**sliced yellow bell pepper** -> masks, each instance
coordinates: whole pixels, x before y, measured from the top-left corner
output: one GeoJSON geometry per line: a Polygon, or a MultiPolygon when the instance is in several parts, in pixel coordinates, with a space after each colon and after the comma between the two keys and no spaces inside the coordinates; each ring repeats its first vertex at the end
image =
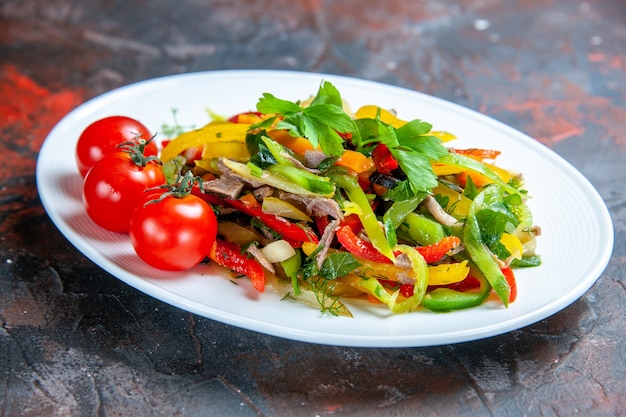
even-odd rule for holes
{"type": "Polygon", "coordinates": [[[449,200],[448,204],[446,208],[453,217],[460,219],[467,217],[471,203],[471,200],[460,193],[444,185],[440,184],[433,189],[433,196],[438,194],[448,198],[449,200]]]}
{"type": "MultiPolygon", "coordinates": [[[[408,122],[397,117],[393,112],[386,110],[374,105],[365,105],[358,109],[355,115],[355,119],[376,119],[378,116],[380,120],[396,128],[399,128],[408,122]]],[[[456,139],[456,136],[448,132],[442,131],[432,131],[427,134],[437,137],[443,142],[447,142],[456,139]]]]}
{"type": "Polygon", "coordinates": [[[202,159],[211,159],[223,157],[240,162],[247,162],[251,156],[245,142],[237,141],[229,141],[225,142],[219,142],[211,143],[210,146],[205,146],[202,155],[202,159]]]}
{"type": "Polygon", "coordinates": [[[380,120],[396,128],[400,127],[407,123],[407,122],[399,118],[393,113],[389,111],[374,105],[366,105],[356,110],[355,117],[358,119],[375,119],[379,116],[380,120]]]}
{"type": "Polygon", "coordinates": [[[504,233],[501,238],[500,241],[506,248],[510,253],[513,258],[517,259],[521,259],[524,249],[522,244],[519,238],[515,235],[507,233],[504,233]]]}
{"type": "Polygon", "coordinates": [[[456,283],[464,280],[468,276],[470,269],[466,260],[459,263],[443,264],[428,267],[428,285],[446,285],[456,283]]]}
{"type": "Polygon", "coordinates": [[[164,162],[168,161],[188,149],[223,142],[239,142],[245,144],[246,135],[250,125],[244,124],[239,124],[221,121],[212,122],[199,129],[194,130],[181,134],[166,145],[161,153],[161,160],[164,162]]]}
{"type": "Polygon", "coordinates": [[[443,142],[448,142],[456,139],[457,137],[451,133],[444,131],[432,131],[428,134],[438,138],[443,142]]]}

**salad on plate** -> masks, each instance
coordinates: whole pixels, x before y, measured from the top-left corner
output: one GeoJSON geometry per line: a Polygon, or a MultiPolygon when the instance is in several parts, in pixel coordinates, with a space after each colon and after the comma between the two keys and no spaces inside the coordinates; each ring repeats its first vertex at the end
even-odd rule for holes
{"type": "Polygon", "coordinates": [[[541,265],[535,242],[541,231],[533,222],[522,175],[497,165],[498,149],[454,148],[454,134],[435,130],[426,120],[403,120],[391,110],[369,104],[353,111],[331,82],[322,82],[315,96],[295,103],[265,92],[253,110],[227,117],[212,116],[211,123],[196,129],[167,125],[168,139],[157,141],[140,122],[121,116],[103,118],[86,129],[78,140],[77,159],[83,181],[83,203],[92,221],[108,230],[127,234],[138,256],[153,267],[168,270],[184,270],[203,262],[213,262],[250,281],[257,291],[271,290],[334,315],[351,316],[348,299],[362,299],[398,314],[424,310],[445,312],[478,306],[491,297],[506,307],[517,297],[516,269],[541,265]],[[114,144],[103,147],[104,137],[114,144]]]}

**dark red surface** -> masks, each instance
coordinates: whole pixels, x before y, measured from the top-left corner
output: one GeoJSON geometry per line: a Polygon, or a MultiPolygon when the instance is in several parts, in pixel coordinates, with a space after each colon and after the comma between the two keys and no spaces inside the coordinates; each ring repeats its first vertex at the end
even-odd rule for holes
{"type": "Polygon", "coordinates": [[[515,1],[404,1],[366,2],[354,0],[166,1],[68,1],[4,0],[0,10],[0,416],[254,415],[267,416],[335,416],[404,415],[613,416],[626,414],[626,315],[625,299],[626,196],[623,180],[626,166],[626,3],[616,0],[519,2],[515,1]],[[34,175],[38,150],[52,126],[77,104],[113,88],[160,75],[206,70],[243,68],[284,69],[343,74],[416,89],[478,110],[527,133],[565,157],[596,186],[610,210],[615,226],[615,250],[605,273],[583,297],[555,316],[505,335],[458,345],[407,349],[365,349],[312,345],[258,334],[214,322],[174,308],[142,294],[100,270],[73,248],[49,221],[37,197],[34,175]]]}

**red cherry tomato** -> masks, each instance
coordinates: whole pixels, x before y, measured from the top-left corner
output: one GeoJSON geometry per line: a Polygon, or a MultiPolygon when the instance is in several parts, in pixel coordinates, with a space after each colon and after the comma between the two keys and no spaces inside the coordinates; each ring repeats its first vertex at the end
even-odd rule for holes
{"type": "MultiPolygon", "coordinates": [[[[138,121],[132,118],[124,116],[111,116],[99,120],[88,126],[81,134],[78,140],[76,148],[76,158],[77,164],[80,174],[84,177],[92,166],[106,155],[118,151],[117,146],[122,143],[132,141],[136,142],[138,138],[142,138],[147,141],[151,139],[151,135],[148,129],[138,121]]],[[[157,155],[158,151],[156,143],[152,141],[146,145],[145,156],[153,156],[157,155]]]]}
{"type": "Polygon", "coordinates": [[[94,222],[101,227],[114,232],[128,233],[131,215],[135,207],[144,197],[144,190],[148,188],[157,187],[165,183],[165,178],[160,166],[154,162],[148,162],[145,167],[138,166],[127,152],[118,151],[105,156],[88,171],[83,183],[83,200],[87,213],[94,222]]]}
{"type": "Polygon", "coordinates": [[[129,234],[131,243],[139,257],[148,264],[156,268],[164,270],[186,270],[201,262],[204,258],[208,256],[215,241],[217,232],[217,222],[212,207],[200,198],[191,194],[184,197],[169,195],[156,202],[147,202],[151,196],[146,197],[145,202],[138,205],[132,214],[129,234]]]}

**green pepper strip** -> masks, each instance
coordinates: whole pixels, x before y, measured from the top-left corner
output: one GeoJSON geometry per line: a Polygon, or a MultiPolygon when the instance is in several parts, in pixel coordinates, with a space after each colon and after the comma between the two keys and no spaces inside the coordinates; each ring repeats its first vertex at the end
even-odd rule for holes
{"type": "Polygon", "coordinates": [[[384,214],[383,218],[383,222],[389,245],[392,247],[397,244],[397,239],[396,230],[402,223],[409,214],[415,210],[421,201],[425,198],[426,194],[420,193],[407,200],[399,201],[395,201],[384,214]]]}
{"type": "Polygon", "coordinates": [[[265,144],[277,163],[266,168],[269,171],[281,175],[299,186],[316,193],[324,195],[332,195],[335,191],[334,187],[329,178],[322,177],[298,167],[290,160],[283,155],[290,153],[284,146],[268,137],[264,135],[261,139],[265,144]]]}
{"type": "Polygon", "coordinates": [[[495,203],[502,200],[502,194],[501,189],[497,186],[488,186],[480,193],[476,197],[471,204],[469,210],[468,215],[463,232],[463,241],[471,259],[485,276],[496,293],[507,308],[510,294],[510,287],[499,266],[494,259],[493,255],[483,243],[479,224],[475,214],[481,210],[488,207],[490,203],[495,203]]]}
{"type": "Polygon", "coordinates": [[[224,165],[238,175],[244,178],[259,181],[263,183],[287,192],[316,197],[333,197],[335,188],[330,182],[324,184],[328,185],[328,192],[322,193],[313,191],[291,181],[281,174],[272,172],[268,170],[264,170],[254,166],[258,172],[254,172],[248,165],[244,164],[224,158],[221,158],[224,165]]]}
{"type": "Polygon", "coordinates": [[[447,288],[438,288],[425,295],[422,301],[423,306],[431,311],[440,312],[444,312],[463,309],[473,307],[481,304],[488,296],[492,288],[483,274],[473,266],[470,274],[480,282],[480,287],[478,291],[457,291],[447,288]]]}
{"type": "Polygon", "coordinates": [[[366,195],[359,185],[355,177],[351,176],[345,172],[335,171],[330,175],[337,185],[345,190],[350,201],[358,206],[359,210],[358,216],[373,246],[381,253],[392,261],[396,260],[392,250],[383,231],[379,226],[378,220],[372,209],[369,201],[366,195]]]}
{"type": "Polygon", "coordinates": [[[422,302],[428,286],[428,266],[423,256],[413,247],[406,245],[397,245],[394,249],[408,256],[415,274],[414,295],[399,303],[394,302],[392,306],[390,304],[390,308],[393,313],[401,313],[414,311],[422,302]]]}

